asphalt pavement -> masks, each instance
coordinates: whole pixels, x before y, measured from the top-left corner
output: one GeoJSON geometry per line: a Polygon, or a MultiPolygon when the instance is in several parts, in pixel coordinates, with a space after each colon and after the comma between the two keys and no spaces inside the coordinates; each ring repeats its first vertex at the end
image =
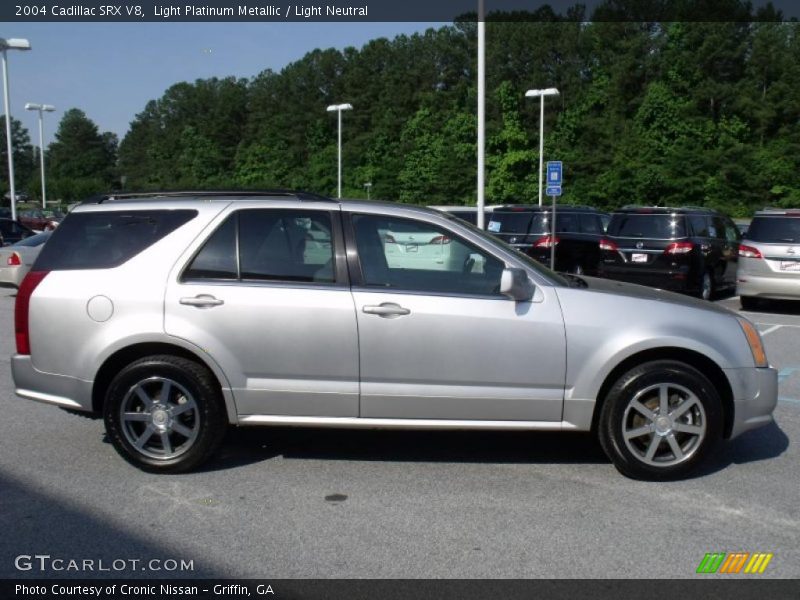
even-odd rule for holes
{"type": "MultiPolygon", "coordinates": [[[[747,314],[761,329],[771,363],[780,369],[780,399],[774,424],[726,443],[706,468],[691,479],[668,483],[635,482],[619,475],[589,434],[356,431],[263,428],[231,431],[219,456],[202,471],[174,476],[145,474],[124,463],[105,438],[102,421],[73,416],[60,409],[14,397],[8,362],[13,350],[13,289],[0,292],[0,577],[122,577],[405,578],[692,578],[706,552],[765,552],[775,554],[762,577],[800,577],[800,453],[793,441],[800,437],[800,305],[783,304],[747,314]],[[43,554],[50,559],[24,559],[43,554]]],[[[738,311],[738,299],[728,298],[718,302],[738,311]]]]}

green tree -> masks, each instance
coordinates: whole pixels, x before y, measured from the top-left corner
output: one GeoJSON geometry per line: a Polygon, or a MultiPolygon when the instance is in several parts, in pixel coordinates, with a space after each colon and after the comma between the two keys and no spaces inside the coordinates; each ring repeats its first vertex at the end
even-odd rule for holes
{"type": "MultiPolygon", "coordinates": [[[[19,192],[25,190],[35,178],[36,172],[36,164],[34,150],[27,129],[22,126],[21,122],[11,117],[11,137],[13,152],[15,179],[15,190],[19,192]]],[[[0,119],[0,159],[3,163],[0,167],[0,186],[5,194],[10,189],[8,173],[8,159],[5,114],[0,119]]]]}

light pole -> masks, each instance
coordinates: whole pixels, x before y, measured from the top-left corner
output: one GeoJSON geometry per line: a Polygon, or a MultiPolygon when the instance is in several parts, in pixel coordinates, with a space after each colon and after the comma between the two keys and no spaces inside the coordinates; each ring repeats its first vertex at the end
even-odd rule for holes
{"type": "Polygon", "coordinates": [[[47,104],[27,103],[26,102],[25,109],[38,111],[39,131],[40,162],[41,170],[42,209],[46,209],[46,193],[45,170],[44,148],[43,139],[43,112],[55,112],[55,107],[47,104]]]}
{"type": "Polygon", "coordinates": [[[477,32],[478,40],[477,75],[478,79],[477,86],[477,175],[477,227],[484,230],[485,186],[485,23],[484,19],[485,11],[484,0],[478,0],[478,11],[477,32]]]}
{"type": "Polygon", "coordinates": [[[332,105],[327,107],[327,112],[337,112],[338,118],[338,174],[337,197],[341,199],[342,175],[342,111],[348,110],[352,110],[352,105],[348,103],[332,105]]]}
{"type": "Polygon", "coordinates": [[[366,189],[368,197],[367,200],[371,199],[370,195],[372,184],[373,186],[372,182],[367,182],[363,184],[363,187],[366,189]]]}
{"type": "Polygon", "coordinates": [[[7,50],[30,50],[31,46],[27,39],[17,38],[5,39],[0,37],[0,51],[2,51],[2,57],[4,88],[4,101],[8,162],[9,189],[11,200],[11,219],[16,221],[16,196],[13,161],[13,152],[11,136],[11,123],[8,74],[7,55],[7,50]]]}
{"type": "Polygon", "coordinates": [[[544,100],[545,96],[554,96],[559,95],[559,91],[555,88],[547,88],[545,89],[531,89],[526,92],[525,97],[540,97],[540,120],[539,143],[539,160],[538,183],[538,205],[542,206],[542,180],[543,158],[543,135],[544,113],[544,100]]]}

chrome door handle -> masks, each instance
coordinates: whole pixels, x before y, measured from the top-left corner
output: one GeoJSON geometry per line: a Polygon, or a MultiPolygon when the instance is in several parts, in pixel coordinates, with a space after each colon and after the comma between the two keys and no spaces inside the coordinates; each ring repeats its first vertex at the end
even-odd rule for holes
{"type": "Polygon", "coordinates": [[[407,315],[410,314],[410,310],[393,303],[383,303],[379,305],[366,305],[362,307],[362,311],[367,314],[373,314],[386,317],[407,315]]]}
{"type": "Polygon", "coordinates": [[[218,299],[211,295],[198,295],[194,297],[186,297],[180,298],[179,302],[180,304],[202,308],[217,306],[224,304],[224,300],[218,299]]]}

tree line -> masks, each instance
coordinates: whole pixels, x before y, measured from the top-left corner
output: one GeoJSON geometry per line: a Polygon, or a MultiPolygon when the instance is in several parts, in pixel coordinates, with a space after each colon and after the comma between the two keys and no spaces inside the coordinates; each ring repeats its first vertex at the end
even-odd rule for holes
{"type": "MultiPolygon", "coordinates": [[[[546,6],[533,14],[497,14],[487,24],[486,203],[526,203],[537,201],[539,101],[523,98],[527,88],[557,87],[561,94],[546,101],[544,159],[564,161],[564,201],[610,209],[624,204],[704,205],[742,217],[765,205],[800,206],[800,31],[796,22],[783,22],[769,6],[754,13],[748,3],[725,0],[726,22],[603,20],[577,6],[559,16],[546,6]]],[[[267,69],[252,79],[215,78],[175,84],[136,115],[119,146],[113,134],[101,133],[80,110],[66,112],[48,152],[52,190],[67,199],[116,186],[137,190],[181,188],[293,188],[331,195],[336,193],[336,117],[324,109],[330,104],[349,101],[355,109],[343,114],[343,196],[367,197],[366,183],[371,183],[371,197],[421,204],[474,204],[476,197],[476,24],[468,19],[422,33],[372,40],[361,48],[315,50],[278,72],[267,69]]],[[[596,10],[607,10],[622,3],[610,1],[596,10]]]]}

